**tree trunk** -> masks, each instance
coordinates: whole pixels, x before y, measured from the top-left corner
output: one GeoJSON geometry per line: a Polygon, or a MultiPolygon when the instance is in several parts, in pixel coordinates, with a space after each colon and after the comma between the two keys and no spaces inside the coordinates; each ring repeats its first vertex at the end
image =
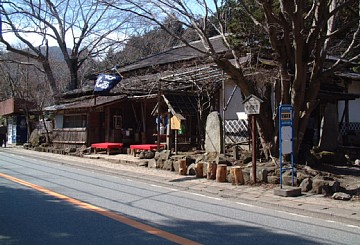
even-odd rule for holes
{"type": "Polygon", "coordinates": [[[231,167],[230,171],[231,175],[232,185],[243,185],[245,183],[241,167],[239,166],[233,166],[235,167],[231,167]]]}
{"type": "Polygon", "coordinates": [[[196,177],[199,178],[203,178],[204,176],[204,172],[203,167],[204,169],[204,163],[197,163],[195,167],[196,177]]]}
{"type": "Polygon", "coordinates": [[[52,95],[56,103],[58,101],[59,91],[58,92],[56,81],[53,74],[52,70],[48,61],[49,60],[44,60],[46,61],[42,61],[42,65],[46,74],[52,95]]]}
{"type": "Polygon", "coordinates": [[[70,73],[70,79],[69,83],[68,88],[70,91],[75,89],[79,87],[78,80],[78,67],[77,62],[78,62],[77,58],[70,58],[70,59],[67,63],[70,73]]]}
{"type": "Polygon", "coordinates": [[[216,176],[216,181],[219,182],[226,182],[227,172],[227,165],[225,164],[219,164],[217,165],[216,176]]]}
{"type": "Polygon", "coordinates": [[[211,179],[212,180],[216,179],[216,173],[217,165],[214,161],[213,163],[208,163],[207,172],[207,179],[211,179]]]}
{"type": "Polygon", "coordinates": [[[179,174],[181,175],[185,175],[187,174],[187,170],[186,159],[183,159],[179,160],[179,174]]]}

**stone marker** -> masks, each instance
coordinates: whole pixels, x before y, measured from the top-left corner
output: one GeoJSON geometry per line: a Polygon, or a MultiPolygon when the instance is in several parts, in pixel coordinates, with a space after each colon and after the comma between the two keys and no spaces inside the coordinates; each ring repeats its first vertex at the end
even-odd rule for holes
{"type": "Polygon", "coordinates": [[[212,112],[208,115],[206,123],[205,140],[205,151],[208,152],[215,152],[220,153],[222,148],[222,130],[220,116],[218,112],[212,112]]]}

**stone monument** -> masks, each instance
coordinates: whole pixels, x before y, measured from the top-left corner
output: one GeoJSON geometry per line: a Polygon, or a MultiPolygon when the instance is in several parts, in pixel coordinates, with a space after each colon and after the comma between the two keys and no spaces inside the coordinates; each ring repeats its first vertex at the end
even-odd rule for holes
{"type": "Polygon", "coordinates": [[[205,135],[205,151],[208,152],[214,152],[221,153],[222,149],[222,126],[221,122],[220,115],[218,112],[214,111],[209,114],[207,118],[206,124],[205,135]]]}

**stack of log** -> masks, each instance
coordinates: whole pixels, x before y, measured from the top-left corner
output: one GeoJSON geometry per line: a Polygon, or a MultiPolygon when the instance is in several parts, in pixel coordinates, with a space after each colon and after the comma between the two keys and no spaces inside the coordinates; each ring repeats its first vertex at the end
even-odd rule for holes
{"type": "MultiPolygon", "coordinates": [[[[200,162],[196,163],[194,168],[196,177],[199,178],[203,178],[205,177],[210,180],[215,180],[218,182],[227,182],[228,169],[230,171],[231,181],[232,185],[244,185],[245,183],[243,174],[241,166],[233,166],[229,167],[225,164],[218,164],[214,161],[212,162],[200,162]],[[206,170],[204,171],[205,166],[206,170]]],[[[186,175],[188,171],[188,167],[185,159],[181,159],[179,162],[179,175],[186,175]]]]}

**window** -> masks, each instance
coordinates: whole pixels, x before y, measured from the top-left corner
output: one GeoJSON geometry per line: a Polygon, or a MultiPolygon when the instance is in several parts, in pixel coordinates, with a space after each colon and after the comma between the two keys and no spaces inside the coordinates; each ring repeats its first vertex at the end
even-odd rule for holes
{"type": "Polygon", "coordinates": [[[113,116],[114,120],[114,128],[117,129],[121,129],[122,127],[122,116],[118,115],[115,115],[113,116]]]}
{"type": "Polygon", "coordinates": [[[87,126],[87,119],[86,115],[64,115],[63,128],[83,128],[87,126]]]}

